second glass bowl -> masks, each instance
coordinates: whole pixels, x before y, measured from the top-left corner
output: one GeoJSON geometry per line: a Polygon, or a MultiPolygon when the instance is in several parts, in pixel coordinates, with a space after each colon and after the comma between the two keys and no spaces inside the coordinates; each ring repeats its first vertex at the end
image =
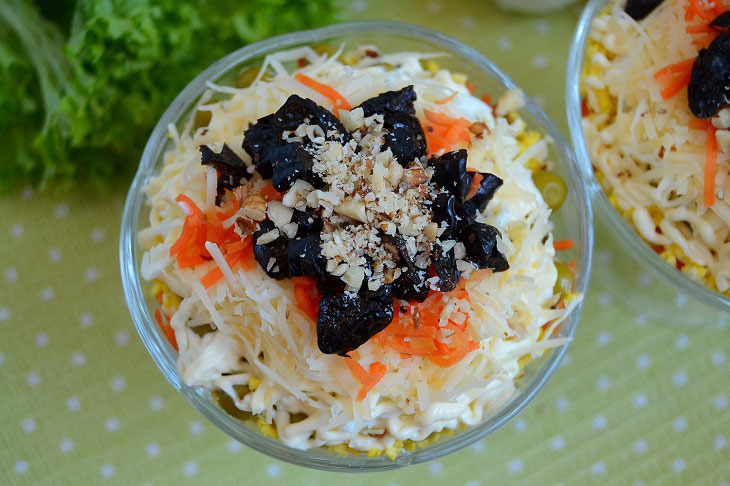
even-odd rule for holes
{"type": "MultiPolygon", "coordinates": [[[[164,153],[172,146],[167,134],[169,124],[181,128],[191,117],[208,81],[224,84],[243,69],[261,62],[267,54],[299,46],[327,42],[349,48],[361,44],[375,44],[384,52],[412,51],[439,52],[448,55],[439,61],[445,68],[465,74],[482,90],[496,96],[516,86],[503,72],[478,52],[457,41],[435,31],[398,23],[376,22],[356,22],[280,36],[245,47],[218,61],[203,72],[180,93],[158,122],[146,146],[136,175],[128,194],[123,216],[120,240],[120,261],[123,285],[128,305],[138,332],[154,360],[172,386],[209,420],[236,440],[273,457],[299,465],[333,471],[367,471],[391,469],[429,460],[457,450],[485,437],[505,424],[532,400],[554,373],[566,350],[565,346],[551,350],[525,367],[523,375],[517,383],[518,391],[506,406],[479,425],[455,431],[454,435],[437,440],[423,448],[405,452],[393,459],[360,455],[339,456],[324,449],[296,450],[263,435],[255,428],[230,416],[217,406],[209,391],[184,385],[178,376],[176,366],[177,354],[164,337],[152,316],[155,304],[146,291],[148,285],[141,281],[139,267],[142,253],[137,243],[137,231],[144,227],[147,214],[143,189],[150,178],[160,170],[164,153]]],[[[550,158],[555,162],[555,169],[567,183],[568,194],[562,208],[553,217],[556,239],[574,240],[574,248],[562,254],[576,262],[575,292],[585,293],[590,273],[593,239],[593,220],[586,189],[566,140],[535,102],[528,100],[522,114],[528,125],[552,139],[550,158]]],[[[581,313],[579,305],[558,329],[557,337],[573,337],[581,313]]]]}
{"type": "Polygon", "coordinates": [[[567,113],[571,136],[580,172],[597,214],[597,229],[606,248],[619,248],[620,254],[612,254],[609,272],[601,274],[602,283],[618,295],[614,300],[634,311],[650,318],[681,324],[703,325],[715,321],[724,322],[730,309],[730,299],[690,279],[665,261],[641,238],[635,230],[615,209],[595,176],[583,133],[582,124],[581,76],[583,69],[585,54],[593,20],[609,2],[609,0],[591,0],[587,5],[579,21],[569,54],[566,89],[567,113]]]}

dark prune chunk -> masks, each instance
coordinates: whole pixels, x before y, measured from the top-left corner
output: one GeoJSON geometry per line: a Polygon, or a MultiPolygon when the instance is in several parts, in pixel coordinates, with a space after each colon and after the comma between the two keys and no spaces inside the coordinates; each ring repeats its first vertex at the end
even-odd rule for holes
{"type": "Polygon", "coordinates": [[[400,259],[399,263],[411,269],[415,268],[415,264],[412,258],[407,249],[405,239],[399,236],[389,235],[383,232],[380,232],[380,236],[382,240],[386,243],[392,244],[397,250],[400,259]]]}
{"type": "Polygon", "coordinates": [[[399,90],[386,92],[365,101],[358,106],[363,109],[365,118],[375,114],[386,114],[398,112],[410,115],[415,115],[414,103],[417,97],[412,85],[410,85],[399,90]]]}
{"type": "Polygon", "coordinates": [[[349,291],[325,296],[319,302],[318,318],[316,327],[318,346],[322,353],[343,355],[356,349],[389,325],[393,318],[393,306],[391,302],[386,300],[369,300],[349,291]]]}
{"type": "Polygon", "coordinates": [[[260,228],[253,235],[253,240],[254,244],[253,251],[256,260],[268,276],[277,280],[281,280],[290,276],[289,269],[289,262],[287,256],[288,241],[286,237],[282,235],[270,243],[260,245],[256,243],[259,237],[275,228],[274,223],[268,219],[260,223],[260,228]],[[274,259],[273,265],[268,265],[272,258],[274,259]]]}
{"type": "Polygon", "coordinates": [[[710,26],[722,29],[730,29],[730,10],[729,10],[717,16],[710,24],[710,26]]]}
{"type": "Polygon", "coordinates": [[[496,191],[503,183],[502,179],[491,173],[481,173],[483,177],[481,181],[478,189],[474,196],[468,200],[463,205],[467,213],[473,216],[478,212],[483,212],[496,191]]]}
{"type": "Polygon", "coordinates": [[[327,273],[325,267],[326,263],[324,258],[321,253],[321,243],[319,234],[311,234],[300,238],[298,237],[290,240],[287,251],[287,256],[291,276],[305,276],[324,277],[327,273]]]}
{"type": "Polygon", "coordinates": [[[331,130],[337,131],[337,137],[326,137],[330,140],[340,140],[344,142],[348,141],[351,137],[337,118],[328,110],[309,99],[302,98],[297,95],[291,95],[273,116],[273,124],[281,131],[294,131],[303,123],[320,126],[326,134],[331,130]]]}
{"type": "Polygon", "coordinates": [[[385,147],[389,148],[398,162],[405,167],[416,159],[419,159],[427,154],[427,148],[424,133],[419,120],[415,117],[402,112],[395,112],[385,115],[384,121],[384,127],[389,131],[385,136],[385,147]]]}
{"type": "Polygon", "coordinates": [[[473,222],[463,230],[459,236],[459,240],[464,244],[466,251],[466,259],[481,269],[486,268],[490,268],[496,272],[504,271],[508,269],[509,265],[506,259],[497,248],[497,237],[501,236],[500,232],[494,227],[483,223],[473,222]]]}
{"type": "Polygon", "coordinates": [[[429,166],[434,167],[434,173],[431,180],[444,189],[452,193],[456,198],[456,202],[463,203],[465,198],[471,187],[474,175],[466,170],[467,160],[467,152],[464,148],[460,150],[446,153],[438,157],[433,157],[429,159],[429,166]]]}
{"type": "Polygon", "coordinates": [[[260,118],[256,123],[252,125],[244,132],[243,149],[250,155],[256,169],[265,180],[272,177],[272,166],[270,161],[265,161],[264,156],[269,147],[281,145],[281,131],[276,129],[272,124],[273,118],[273,114],[260,118]]]}
{"type": "Polygon", "coordinates": [[[431,287],[427,281],[428,275],[424,270],[418,269],[410,269],[402,274],[393,282],[393,296],[402,299],[423,302],[428,296],[431,287]]]}
{"type": "Polygon", "coordinates": [[[664,1],[662,0],[627,0],[625,8],[626,13],[635,20],[641,20],[647,16],[664,1]]]}
{"type": "Polygon", "coordinates": [[[461,274],[457,268],[455,256],[453,248],[446,252],[439,246],[435,246],[431,254],[432,261],[439,280],[439,290],[443,292],[449,292],[455,289],[458,285],[461,274]]]}
{"type": "Polygon", "coordinates": [[[433,200],[431,204],[432,215],[432,221],[436,223],[441,227],[445,226],[445,230],[442,236],[451,234],[457,226],[458,217],[455,207],[455,197],[453,194],[446,192],[441,192],[433,200]]]}
{"type": "Polygon", "coordinates": [[[273,167],[272,183],[275,189],[280,192],[284,192],[291,188],[291,187],[297,179],[302,179],[310,183],[316,187],[322,187],[323,183],[321,178],[312,168],[314,161],[314,157],[303,148],[300,144],[290,143],[274,147],[269,149],[266,153],[264,161],[269,161],[273,167]]]}
{"type": "Polygon", "coordinates": [[[394,290],[393,284],[382,284],[375,290],[370,290],[367,284],[367,279],[359,291],[359,293],[362,297],[369,300],[386,300],[390,302],[392,298],[394,290]]]}
{"type": "Polygon", "coordinates": [[[693,65],[691,77],[688,89],[688,99],[690,111],[698,118],[709,118],[716,114],[723,106],[727,105],[730,94],[730,32],[723,32],[713,41],[707,49],[701,49],[693,65]]]}
{"type": "Polygon", "coordinates": [[[298,225],[297,236],[302,237],[314,233],[320,234],[324,225],[322,219],[311,210],[301,211],[295,209],[293,212],[292,221],[298,225]]]}
{"type": "Polygon", "coordinates": [[[252,176],[248,171],[246,165],[236,153],[225,144],[218,154],[205,145],[198,146],[201,153],[201,164],[214,167],[218,171],[217,186],[216,204],[219,205],[225,189],[233,189],[240,186],[242,178],[250,179],[252,176]]]}

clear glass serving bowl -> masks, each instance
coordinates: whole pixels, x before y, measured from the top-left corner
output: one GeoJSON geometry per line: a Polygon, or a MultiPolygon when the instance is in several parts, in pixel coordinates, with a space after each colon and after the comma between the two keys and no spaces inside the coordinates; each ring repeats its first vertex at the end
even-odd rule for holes
{"type": "Polygon", "coordinates": [[[608,273],[601,273],[601,280],[608,283],[607,287],[614,290],[620,299],[615,299],[619,304],[646,316],[671,323],[701,325],[713,322],[724,322],[730,309],[730,299],[692,280],[662,259],[639,235],[612,205],[595,176],[583,134],[580,86],[584,59],[592,22],[610,0],[590,0],[584,10],[578,24],[569,55],[566,85],[566,98],[568,122],[581,177],[588,191],[597,215],[597,232],[603,245],[621,249],[621,255],[614,255],[608,273]]]}
{"type": "MultiPolygon", "coordinates": [[[[298,450],[285,446],[282,442],[262,436],[256,427],[231,417],[215,404],[209,391],[187,386],[181,382],[176,370],[177,354],[164,337],[152,316],[155,302],[148,296],[149,285],[141,280],[139,269],[142,252],[137,243],[137,231],[146,225],[148,216],[143,189],[149,179],[162,166],[162,155],[171,145],[168,135],[168,124],[181,126],[191,117],[208,80],[223,83],[246,67],[260,62],[265,55],[284,49],[327,41],[336,45],[375,44],[385,52],[412,51],[442,52],[449,55],[438,61],[446,68],[466,74],[480,89],[494,96],[515,87],[514,83],[490,61],[473,49],[440,33],[418,27],[397,23],[375,22],[356,22],[280,36],[242,48],[213,64],[190,83],[175,99],[157,124],[146,146],[137,172],[128,194],[122,220],[120,243],[120,259],[122,279],[127,302],[136,327],[148,351],[172,386],[209,420],[233,438],[259,451],[279,459],[303,466],[336,471],[367,471],[392,469],[429,460],[460,449],[497,430],[527,405],[552,376],[565,352],[565,347],[552,350],[528,365],[517,384],[518,391],[507,405],[478,426],[466,428],[417,450],[403,453],[395,459],[362,455],[338,456],[325,449],[298,450]]],[[[570,148],[563,136],[536,103],[529,99],[522,114],[529,126],[552,138],[551,155],[557,171],[567,182],[569,193],[563,206],[553,217],[557,239],[572,239],[576,246],[563,254],[566,259],[574,258],[577,266],[575,291],[585,293],[591,265],[593,224],[589,198],[570,148]]],[[[572,337],[579,320],[580,308],[576,308],[558,330],[558,336],[572,337]]]]}

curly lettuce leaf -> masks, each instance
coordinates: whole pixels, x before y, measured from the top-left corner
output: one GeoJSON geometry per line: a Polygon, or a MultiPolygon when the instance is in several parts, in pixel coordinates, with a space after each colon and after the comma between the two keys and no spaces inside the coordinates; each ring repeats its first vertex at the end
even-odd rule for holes
{"type": "MultiPolygon", "coordinates": [[[[220,57],[248,43],[285,32],[318,26],[333,21],[335,14],[334,0],[90,0],[64,1],[68,5],[75,3],[73,15],[64,10],[34,7],[28,0],[9,0],[6,9],[0,1],[0,48],[15,54],[12,64],[5,67],[6,56],[0,55],[0,107],[10,107],[3,113],[22,113],[19,104],[28,104],[22,117],[26,128],[9,135],[17,161],[0,167],[0,175],[14,173],[12,177],[0,177],[0,190],[16,186],[20,180],[69,187],[81,181],[108,187],[108,181],[128,176],[135,170],[146,140],[156,121],[177,93],[204,68],[220,57]],[[28,87],[22,101],[14,98],[17,85],[28,87]]],[[[0,120],[0,128],[12,126],[14,115],[10,115],[11,120],[0,120]]]]}

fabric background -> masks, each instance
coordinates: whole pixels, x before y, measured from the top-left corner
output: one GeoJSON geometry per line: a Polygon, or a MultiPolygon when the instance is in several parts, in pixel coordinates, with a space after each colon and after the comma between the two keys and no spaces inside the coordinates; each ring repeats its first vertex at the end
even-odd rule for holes
{"type": "MultiPolygon", "coordinates": [[[[126,187],[120,187],[109,196],[75,195],[54,196],[29,189],[0,202],[0,483],[7,484],[321,484],[345,480],[349,485],[442,483],[459,485],[528,484],[694,484],[727,486],[730,479],[730,429],[728,349],[728,316],[707,312],[626,260],[622,246],[604,229],[598,228],[594,274],[578,333],[560,369],[537,399],[511,423],[479,443],[436,461],[389,473],[349,476],[297,468],[269,458],[236,443],[208,423],[170,387],[147,354],[134,329],[121,290],[117,253],[118,230],[126,187]],[[705,324],[686,327],[683,316],[690,312],[705,324]],[[652,310],[660,310],[671,318],[655,319],[652,310]]],[[[489,3],[475,0],[427,1],[357,0],[348,5],[345,19],[384,19],[406,21],[441,30],[479,49],[507,71],[565,130],[564,75],[569,45],[579,11],[577,7],[543,17],[526,17],[499,12],[489,3]]]]}

